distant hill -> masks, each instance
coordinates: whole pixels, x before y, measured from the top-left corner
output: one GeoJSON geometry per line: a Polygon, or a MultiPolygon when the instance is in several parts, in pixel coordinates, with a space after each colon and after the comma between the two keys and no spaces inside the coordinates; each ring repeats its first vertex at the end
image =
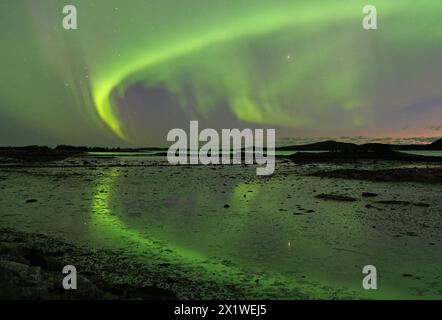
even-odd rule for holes
{"type": "Polygon", "coordinates": [[[431,146],[441,149],[442,149],[442,138],[440,139],[439,139],[435,141],[431,144],[431,146]]]}
{"type": "Polygon", "coordinates": [[[60,145],[55,148],[55,150],[71,151],[86,152],[141,152],[162,151],[167,150],[167,148],[150,147],[140,148],[120,148],[96,147],[74,146],[64,145],[60,145]]]}
{"type": "Polygon", "coordinates": [[[349,150],[353,150],[358,148],[357,144],[347,143],[334,141],[328,140],[330,141],[326,141],[309,144],[303,145],[280,147],[276,148],[277,150],[292,151],[318,151],[349,150]]]}
{"type": "Polygon", "coordinates": [[[23,147],[0,147],[0,157],[15,159],[23,161],[38,162],[56,161],[65,159],[74,156],[80,155],[83,152],[75,149],[66,150],[58,149],[52,149],[46,146],[27,146],[23,147]]]}
{"type": "MultiPolygon", "coordinates": [[[[50,148],[46,146],[34,146],[16,147],[0,147],[0,157],[7,157],[23,159],[52,159],[63,158],[78,155],[89,152],[116,152],[120,153],[129,152],[133,153],[156,152],[160,155],[166,155],[167,148],[148,147],[140,148],[119,148],[95,147],[60,145],[54,148],[50,148]]],[[[374,143],[369,143],[360,145],[352,143],[334,141],[330,140],[303,145],[299,145],[279,147],[275,148],[278,151],[320,151],[356,153],[379,152],[411,150],[426,151],[442,150],[442,138],[428,144],[412,144],[406,145],[374,143]]],[[[241,148],[242,152],[246,151],[250,151],[250,148],[241,148]]]]}
{"type": "Polygon", "coordinates": [[[285,151],[367,151],[390,150],[442,150],[442,138],[437,140],[430,144],[411,144],[407,145],[395,144],[370,143],[359,145],[351,143],[348,143],[333,141],[332,140],[303,145],[288,146],[275,148],[276,150],[285,151]]]}

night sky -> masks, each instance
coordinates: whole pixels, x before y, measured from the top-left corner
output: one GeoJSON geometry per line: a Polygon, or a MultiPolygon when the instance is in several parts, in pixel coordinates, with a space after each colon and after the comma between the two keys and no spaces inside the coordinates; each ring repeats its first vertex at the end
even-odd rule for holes
{"type": "Polygon", "coordinates": [[[200,127],[227,128],[277,128],[277,139],[294,142],[327,137],[358,140],[371,138],[426,141],[442,135],[442,0],[222,0],[40,0],[1,0],[0,8],[0,145],[60,144],[122,146],[167,145],[166,134],[172,128],[188,128],[190,120],[200,120],[200,127]],[[362,7],[367,4],[376,5],[378,12],[378,31],[367,31],[362,28],[362,7]],[[62,7],[71,3],[78,8],[78,30],[63,30],[62,25],[62,7]]]}

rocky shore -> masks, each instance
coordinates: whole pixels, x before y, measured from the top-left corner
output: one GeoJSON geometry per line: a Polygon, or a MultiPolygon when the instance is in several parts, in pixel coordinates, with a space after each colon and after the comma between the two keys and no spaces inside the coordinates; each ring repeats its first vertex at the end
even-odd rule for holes
{"type": "MultiPolygon", "coordinates": [[[[139,272],[143,271],[142,267],[124,260],[117,259],[114,252],[89,250],[71,245],[44,235],[17,232],[10,229],[0,229],[0,288],[0,299],[17,299],[72,300],[95,299],[177,299],[173,291],[153,286],[143,285],[141,280],[134,280],[135,268],[140,267],[139,272]],[[72,261],[79,270],[77,277],[78,289],[68,291],[63,288],[62,283],[63,277],[62,270],[67,261],[72,261]]],[[[150,275],[147,271],[146,278],[150,275]]]]}

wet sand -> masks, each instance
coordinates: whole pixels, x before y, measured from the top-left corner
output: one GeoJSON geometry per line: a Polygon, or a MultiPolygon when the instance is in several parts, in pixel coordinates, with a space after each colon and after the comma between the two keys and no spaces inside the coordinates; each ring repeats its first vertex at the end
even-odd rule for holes
{"type": "Polygon", "coordinates": [[[322,171],[311,174],[313,176],[334,178],[350,179],[389,182],[412,182],[435,183],[442,183],[442,167],[427,167],[423,168],[416,167],[412,168],[399,168],[380,170],[370,170],[346,169],[327,171],[322,171]]]}

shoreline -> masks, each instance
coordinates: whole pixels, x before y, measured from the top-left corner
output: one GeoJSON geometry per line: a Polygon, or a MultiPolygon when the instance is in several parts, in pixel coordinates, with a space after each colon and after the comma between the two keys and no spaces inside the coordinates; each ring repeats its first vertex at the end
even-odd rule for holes
{"type": "Polygon", "coordinates": [[[130,270],[129,262],[117,262],[119,256],[108,250],[92,250],[66,243],[58,239],[41,234],[20,232],[10,229],[0,228],[0,285],[2,289],[0,293],[0,299],[13,300],[17,299],[70,300],[86,300],[90,299],[105,300],[128,299],[167,300],[176,300],[177,296],[172,290],[164,289],[157,286],[135,286],[128,281],[118,280],[119,276],[124,279],[120,273],[126,268],[130,270]],[[77,268],[78,290],[66,291],[62,286],[63,275],[62,270],[67,261],[76,261],[73,263],[77,268]],[[114,260],[112,264],[105,265],[102,258],[114,260]],[[107,272],[108,276],[104,276],[107,272]]]}
{"type": "MultiPolygon", "coordinates": [[[[87,245],[75,245],[55,237],[39,233],[18,231],[11,228],[0,228],[0,296],[0,300],[189,300],[215,300],[270,299],[273,295],[265,292],[261,286],[265,286],[267,279],[263,278],[261,283],[257,280],[250,280],[250,284],[244,283],[245,278],[237,283],[221,279],[196,277],[188,267],[166,260],[158,262],[154,259],[142,260],[138,256],[115,249],[92,248],[87,245]],[[64,275],[62,271],[65,265],[74,265],[77,270],[77,290],[65,290],[62,286],[64,275]]],[[[296,290],[293,299],[310,299],[307,295],[296,290]]]]}

